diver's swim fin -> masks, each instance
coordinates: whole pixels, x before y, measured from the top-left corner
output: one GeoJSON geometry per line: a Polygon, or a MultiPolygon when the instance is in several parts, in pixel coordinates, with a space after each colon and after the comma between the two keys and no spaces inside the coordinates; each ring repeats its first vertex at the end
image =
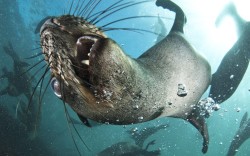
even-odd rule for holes
{"type": "Polygon", "coordinates": [[[78,114],[77,114],[79,118],[82,122],[82,123],[88,127],[92,127],[89,122],[88,119],[78,114]]]}
{"type": "Polygon", "coordinates": [[[208,149],[209,139],[208,131],[206,123],[204,117],[201,115],[200,114],[199,109],[193,109],[192,113],[187,117],[187,121],[189,122],[199,131],[203,138],[203,145],[202,152],[205,153],[206,153],[208,149]]]}

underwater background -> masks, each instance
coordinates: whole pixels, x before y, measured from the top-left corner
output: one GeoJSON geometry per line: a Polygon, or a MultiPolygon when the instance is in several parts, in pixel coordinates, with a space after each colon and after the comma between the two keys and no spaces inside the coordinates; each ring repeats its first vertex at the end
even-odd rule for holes
{"type": "MultiPolygon", "coordinates": [[[[110,146],[119,142],[128,142],[133,144],[134,140],[130,136],[142,129],[164,125],[164,128],[151,135],[145,140],[143,148],[150,142],[155,140],[154,144],[148,147],[148,151],[159,150],[162,156],[176,156],[189,155],[198,156],[203,155],[201,151],[202,145],[202,138],[199,132],[190,124],[182,119],[168,118],[163,118],[140,124],[119,126],[104,124],[93,123],[93,127],[89,128],[81,124],[74,112],[68,106],[67,109],[71,117],[80,123],[72,123],[67,120],[63,102],[56,97],[49,86],[42,100],[40,125],[37,131],[38,133],[36,138],[28,139],[27,130],[23,129],[18,115],[20,101],[25,101],[26,105],[30,102],[22,95],[13,97],[6,94],[0,96],[0,155],[18,155],[22,156],[49,155],[67,156],[70,155],[79,155],[76,145],[82,155],[89,156],[95,155],[110,146]],[[79,134],[88,147],[87,149],[79,137],[79,134]]],[[[26,59],[24,59],[41,53],[39,37],[39,33],[34,33],[41,20],[49,16],[58,16],[68,12],[70,8],[71,0],[45,0],[41,1],[27,0],[0,0],[0,69],[5,68],[13,72],[13,62],[9,56],[4,52],[4,48],[10,41],[18,56],[31,66],[44,58],[42,56],[26,59]]],[[[238,37],[236,25],[230,16],[226,17],[217,28],[215,24],[216,19],[229,1],[225,0],[218,1],[214,0],[206,1],[192,0],[186,1],[176,0],[175,2],[183,9],[187,17],[187,23],[185,29],[185,34],[187,38],[199,53],[207,59],[212,68],[212,73],[215,72],[223,57],[236,41],[238,37]]],[[[208,152],[204,155],[211,156],[218,155],[226,155],[235,134],[239,127],[242,116],[250,110],[250,85],[249,81],[250,75],[250,70],[248,69],[240,85],[232,97],[221,105],[221,109],[215,112],[206,120],[210,137],[210,142],[208,152]]],[[[162,18],[168,32],[173,24],[174,17],[174,13],[156,6],[154,0],[149,2],[136,5],[120,11],[102,21],[101,25],[123,17],[153,15],[157,18],[139,18],[122,21],[111,26],[115,27],[136,28],[148,30],[158,33],[158,28],[157,16],[169,18],[162,18]]],[[[156,43],[157,35],[145,32],[115,31],[111,31],[106,34],[121,45],[124,50],[129,55],[134,58],[139,56],[156,43]]],[[[235,4],[241,17],[248,21],[250,20],[249,10],[247,1],[235,1],[235,4]]],[[[25,82],[21,81],[17,83],[36,83],[43,74],[43,71],[38,72],[43,64],[35,67],[28,71],[32,75],[36,77],[30,81],[25,82]]],[[[238,149],[237,156],[248,156],[250,153],[250,140],[248,140],[238,149]]],[[[96,9],[97,11],[110,5],[117,0],[103,0],[96,9]]],[[[4,78],[0,79],[0,90],[4,89],[8,84],[8,80],[4,78]]],[[[49,81],[50,75],[47,75],[45,80],[49,81]]],[[[77,0],[72,7],[74,8],[77,3],[77,0]]],[[[203,97],[208,97],[207,92],[203,97]]]]}

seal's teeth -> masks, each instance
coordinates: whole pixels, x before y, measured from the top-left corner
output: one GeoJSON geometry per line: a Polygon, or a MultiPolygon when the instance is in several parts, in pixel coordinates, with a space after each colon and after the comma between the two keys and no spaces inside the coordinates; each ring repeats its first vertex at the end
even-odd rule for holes
{"type": "Polygon", "coordinates": [[[89,58],[90,57],[90,53],[88,53],[89,58]]]}
{"type": "Polygon", "coordinates": [[[89,65],[89,60],[82,60],[81,63],[86,64],[84,65],[89,65]]]}

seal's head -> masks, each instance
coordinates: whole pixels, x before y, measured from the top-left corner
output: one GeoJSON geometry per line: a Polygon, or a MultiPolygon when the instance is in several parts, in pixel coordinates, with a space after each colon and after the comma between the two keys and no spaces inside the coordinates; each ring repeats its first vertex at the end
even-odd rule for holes
{"type": "MultiPolygon", "coordinates": [[[[57,96],[69,104],[79,115],[99,121],[106,122],[119,122],[119,112],[115,113],[108,113],[110,108],[117,109],[122,109],[122,106],[117,104],[124,96],[122,95],[124,88],[129,89],[129,85],[124,85],[126,79],[133,79],[122,76],[125,75],[130,75],[134,72],[130,65],[130,61],[117,44],[112,40],[106,37],[102,31],[82,18],[76,17],[70,15],[66,15],[55,18],[48,19],[42,26],[40,31],[42,50],[46,61],[50,68],[52,76],[51,84],[54,91],[57,96]],[[115,121],[112,120],[113,116],[116,116],[115,121]]],[[[133,90],[128,90],[129,92],[133,90]]],[[[131,120],[130,122],[135,122],[131,120]]]]}

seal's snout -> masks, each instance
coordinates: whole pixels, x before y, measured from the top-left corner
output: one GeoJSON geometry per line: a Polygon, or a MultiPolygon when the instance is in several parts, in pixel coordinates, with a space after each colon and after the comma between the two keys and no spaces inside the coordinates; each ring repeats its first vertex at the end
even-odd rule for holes
{"type": "Polygon", "coordinates": [[[42,26],[41,25],[40,32],[40,36],[44,30],[49,27],[52,28],[57,28],[58,26],[54,23],[53,22],[53,18],[48,18],[50,19],[46,19],[46,20],[42,26]]]}

